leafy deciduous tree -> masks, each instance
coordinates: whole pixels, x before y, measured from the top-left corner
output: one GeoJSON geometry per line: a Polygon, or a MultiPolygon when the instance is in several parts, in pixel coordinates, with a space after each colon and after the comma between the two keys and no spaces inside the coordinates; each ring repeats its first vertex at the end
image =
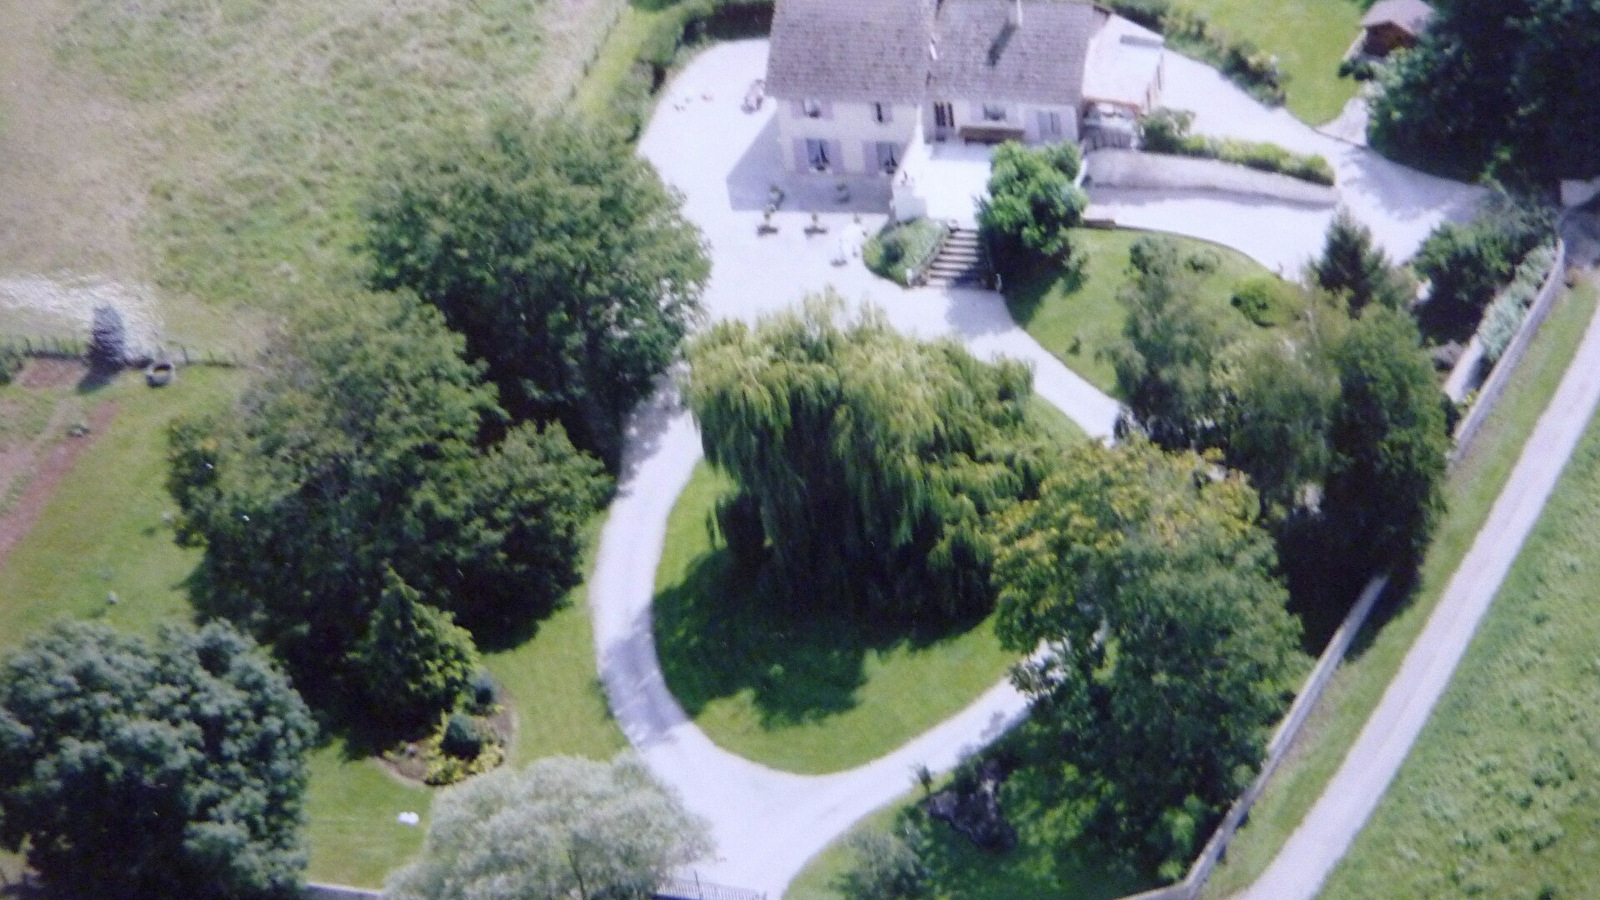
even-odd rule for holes
{"type": "Polygon", "coordinates": [[[731,504],[722,517],[726,525],[738,520],[739,546],[758,547],[753,512],[767,544],[765,564],[774,585],[799,602],[839,606],[882,619],[952,619],[988,610],[993,598],[988,575],[992,548],[985,526],[992,515],[1034,491],[1047,470],[1048,451],[1026,418],[1032,376],[1019,362],[984,364],[951,340],[923,344],[898,334],[872,309],[844,328],[837,324],[838,299],[809,299],[804,311],[764,319],[754,328],[738,322],[721,323],[690,343],[686,398],[699,424],[708,460],[729,473],[749,502],[731,504]]]}
{"type": "Polygon", "coordinates": [[[344,667],[367,630],[390,571],[480,632],[547,613],[578,577],[581,530],[609,488],[598,462],[571,447],[560,427],[518,426],[487,452],[479,447],[480,435],[503,424],[503,415],[437,311],[407,296],[379,295],[317,304],[278,348],[268,375],[231,418],[181,423],[173,430],[169,486],[181,510],[179,541],[206,548],[191,589],[199,610],[245,626],[283,658],[303,687],[358,687],[344,667]]]}
{"type": "Polygon", "coordinates": [[[711,845],[706,823],[684,810],[675,794],[657,782],[639,760],[625,756],[610,765],[566,756],[538,760],[522,772],[498,769],[442,792],[433,805],[432,820],[420,859],[390,876],[384,895],[389,900],[495,900],[512,897],[534,900],[647,900],[672,870],[710,853],[711,845]]]}
{"type": "Polygon", "coordinates": [[[1160,445],[1170,448],[1199,448],[1214,444],[1219,398],[1213,376],[1216,360],[1230,340],[1215,317],[1198,305],[1193,275],[1189,272],[1175,243],[1166,238],[1143,238],[1132,247],[1130,273],[1135,277],[1121,298],[1128,310],[1121,342],[1109,350],[1119,390],[1128,403],[1126,420],[1160,445]]]}
{"type": "Polygon", "coordinates": [[[396,171],[367,213],[367,246],[373,260],[371,283],[381,289],[410,288],[443,311],[450,326],[465,335],[470,355],[485,362],[507,408],[518,418],[559,419],[577,444],[615,465],[620,455],[623,417],[654,388],[699,312],[699,298],[710,272],[699,232],[680,215],[680,200],[618,134],[556,119],[534,122],[506,119],[481,138],[455,136],[396,171]]]}
{"type": "Polygon", "coordinates": [[[1420,337],[1410,316],[1392,310],[1374,309],[1354,324],[1332,353],[1339,374],[1340,400],[1329,434],[1333,455],[1322,508],[1333,544],[1329,550],[1342,560],[1341,565],[1366,576],[1390,566],[1408,567],[1418,562],[1444,504],[1442,489],[1450,446],[1444,398],[1425,355],[1420,350],[1420,337]]]}
{"type": "Polygon", "coordinates": [[[1274,575],[1276,560],[1270,539],[1254,523],[1258,501],[1242,480],[1192,452],[1167,453],[1137,438],[1114,449],[1090,445],[1070,449],[1058,472],[1046,480],[1039,497],[1008,511],[994,575],[1000,588],[997,632],[1008,648],[1040,652],[1014,669],[1013,679],[1034,701],[1033,726],[1046,730],[1059,753],[1048,760],[1060,788],[1059,805],[1084,811],[1085,834],[1118,857],[1174,878],[1191,857],[1197,840],[1254,773],[1262,755],[1267,728],[1282,711],[1297,655],[1297,626],[1285,610],[1286,592],[1274,575]]]}
{"type": "Polygon", "coordinates": [[[1073,251],[1069,230],[1079,224],[1088,198],[1073,184],[1080,162],[1076,151],[1050,147],[1032,148],[1009,141],[995,150],[985,198],[979,201],[977,220],[997,270],[1007,275],[1017,275],[1043,265],[1070,265],[1073,251]]]}
{"type": "Polygon", "coordinates": [[[29,864],[62,896],[134,900],[165,900],[180,897],[277,898],[296,895],[306,860],[299,839],[307,774],[305,756],[315,732],[306,708],[285,678],[253,644],[222,623],[199,630],[166,628],[153,640],[119,634],[97,624],[65,623],[31,639],[5,660],[0,681],[0,841],[12,852],[25,847],[29,864]]]}

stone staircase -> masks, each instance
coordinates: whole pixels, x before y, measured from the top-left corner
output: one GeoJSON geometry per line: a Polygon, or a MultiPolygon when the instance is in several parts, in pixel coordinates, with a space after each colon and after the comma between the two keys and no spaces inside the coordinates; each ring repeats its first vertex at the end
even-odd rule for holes
{"type": "Polygon", "coordinates": [[[925,284],[935,287],[978,286],[986,283],[989,272],[987,263],[976,230],[957,227],[952,229],[943,246],[930,265],[925,277],[925,284]]]}

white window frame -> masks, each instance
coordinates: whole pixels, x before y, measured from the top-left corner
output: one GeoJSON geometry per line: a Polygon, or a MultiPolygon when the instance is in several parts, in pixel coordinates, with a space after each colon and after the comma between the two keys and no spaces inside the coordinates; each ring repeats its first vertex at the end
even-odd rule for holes
{"type": "Polygon", "coordinates": [[[1004,105],[984,103],[981,107],[981,114],[985,122],[1006,122],[1008,117],[1007,115],[1008,111],[1004,105]]]}

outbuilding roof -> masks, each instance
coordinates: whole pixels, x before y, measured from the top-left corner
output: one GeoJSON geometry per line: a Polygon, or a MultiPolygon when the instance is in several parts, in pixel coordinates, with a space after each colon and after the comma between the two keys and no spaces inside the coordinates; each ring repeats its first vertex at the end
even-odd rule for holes
{"type": "Polygon", "coordinates": [[[1433,15],[1433,8],[1422,0],[1382,0],[1371,7],[1360,23],[1364,29],[1383,24],[1395,24],[1415,36],[1420,35],[1433,15]]]}

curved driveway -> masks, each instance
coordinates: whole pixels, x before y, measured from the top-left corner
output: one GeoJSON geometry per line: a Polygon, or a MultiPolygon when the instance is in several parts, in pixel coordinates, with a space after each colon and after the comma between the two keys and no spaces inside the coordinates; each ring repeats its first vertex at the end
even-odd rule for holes
{"type": "MultiPolygon", "coordinates": [[[[701,454],[694,424],[667,390],[632,422],[620,490],[607,519],[589,589],[600,670],[617,722],[654,771],[680,791],[689,807],[710,820],[719,856],[696,869],[705,880],[752,888],[777,899],[803,864],[855,821],[910,789],[916,765],[942,770],[989,741],[1024,714],[1026,701],[1005,682],[995,686],[965,710],[880,760],[849,771],[825,776],[801,776],[773,770],[721,750],[690,722],[665,685],[654,648],[650,610],[667,517],[701,454]]],[[[701,55],[668,87],[639,149],[685,197],[685,214],[705,232],[715,264],[704,302],[711,318],[746,319],[788,307],[805,294],[831,285],[851,304],[867,300],[882,308],[897,328],[922,337],[955,335],[981,357],[1010,356],[1033,364],[1037,392],[1096,437],[1109,437],[1119,407],[1055,359],[1014,324],[999,296],[983,291],[901,290],[871,276],[849,251],[885,219],[868,183],[843,207],[830,196],[809,201],[794,186],[772,236],[755,233],[769,184],[780,178],[771,127],[772,103],[755,115],[739,111],[739,100],[765,68],[764,40],[720,45],[701,55]],[[814,208],[825,233],[808,232],[814,208]]],[[[1157,198],[1145,196],[1152,227],[1187,233],[1194,223],[1175,222],[1157,198]]],[[[1241,214],[1235,203],[1221,208],[1230,224],[1241,214]]],[[[1202,112],[1202,131],[1213,120],[1202,112]]]]}

